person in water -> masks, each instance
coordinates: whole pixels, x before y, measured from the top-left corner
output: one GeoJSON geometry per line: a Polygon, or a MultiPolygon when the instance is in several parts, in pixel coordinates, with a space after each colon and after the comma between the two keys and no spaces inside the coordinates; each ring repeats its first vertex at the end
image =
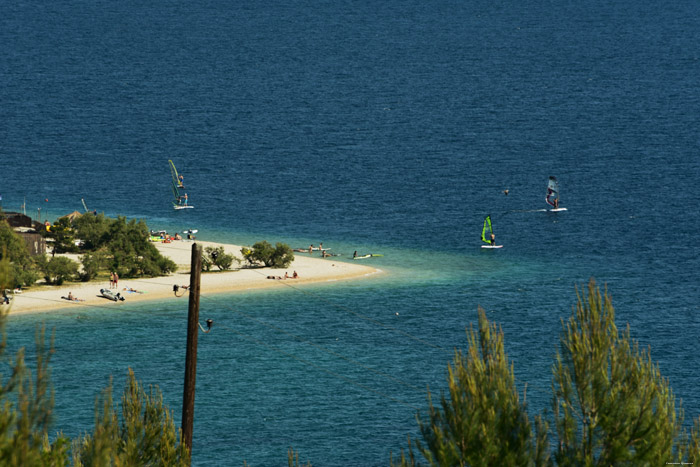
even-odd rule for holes
{"type": "Polygon", "coordinates": [[[356,258],[357,256],[357,251],[355,250],[353,254],[353,258],[356,258]]]}

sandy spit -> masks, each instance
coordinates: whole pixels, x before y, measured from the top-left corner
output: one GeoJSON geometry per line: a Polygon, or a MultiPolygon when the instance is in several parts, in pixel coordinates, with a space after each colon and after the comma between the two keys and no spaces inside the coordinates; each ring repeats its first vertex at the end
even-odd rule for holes
{"type": "MultiPolygon", "coordinates": [[[[173,285],[190,286],[190,267],[193,241],[175,241],[171,243],[154,243],[160,252],[174,261],[180,269],[175,274],[155,278],[133,279],[120,279],[113,292],[118,292],[125,297],[125,301],[117,302],[108,300],[100,295],[100,289],[110,287],[109,281],[99,281],[51,287],[33,287],[13,296],[10,314],[41,312],[74,307],[81,308],[85,306],[119,306],[125,304],[150,300],[182,300],[187,298],[189,292],[185,289],[179,289],[177,298],[173,290],[173,285]],[[72,301],[62,298],[68,296],[70,292],[81,301],[72,301]]],[[[201,277],[201,294],[227,293],[244,290],[277,287],[283,287],[287,284],[297,286],[327,282],[334,282],[367,278],[383,272],[367,265],[336,261],[333,257],[323,258],[315,251],[313,257],[306,253],[295,253],[295,259],[288,269],[256,268],[240,268],[225,272],[203,273],[201,277]],[[268,279],[267,276],[284,277],[286,272],[292,277],[294,270],[300,276],[296,279],[268,279]]],[[[241,246],[219,243],[196,241],[202,248],[222,246],[227,253],[241,258],[241,246]]],[[[78,255],[65,255],[77,259],[78,255]]]]}

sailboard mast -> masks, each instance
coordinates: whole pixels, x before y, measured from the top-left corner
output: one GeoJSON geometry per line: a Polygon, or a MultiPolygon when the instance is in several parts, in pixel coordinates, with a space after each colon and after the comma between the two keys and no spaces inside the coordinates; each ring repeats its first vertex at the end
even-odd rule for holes
{"type": "Polygon", "coordinates": [[[185,188],[183,182],[183,177],[177,171],[172,160],[169,160],[170,169],[171,173],[171,185],[174,198],[172,202],[174,209],[178,210],[183,209],[193,208],[193,206],[188,204],[188,199],[187,192],[183,195],[180,190],[185,188]]]}
{"type": "Polygon", "coordinates": [[[557,180],[555,176],[550,176],[548,182],[546,201],[550,206],[557,208],[559,203],[559,189],[557,180]]]}
{"type": "Polygon", "coordinates": [[[170,167],[173,184],[176,188],[184,188],[182,175],[178,174],[177,170],[172,160],[169,160],[170,167]]]}
{"type": "Polygon", "coordinates": [[[482,231],[481,240],[486,243],[490,245],[491,243],[491,234],[493,233],[490,215],[488,215],[484,220],[482,231]]]}

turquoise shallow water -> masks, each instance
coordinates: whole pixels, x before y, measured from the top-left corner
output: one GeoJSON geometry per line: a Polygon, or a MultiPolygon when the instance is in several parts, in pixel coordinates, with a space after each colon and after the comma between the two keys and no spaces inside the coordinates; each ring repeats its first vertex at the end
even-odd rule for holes
{"type": "MultiPolygon", "coordinates": [[[[54,5],[10,4],[0,20],[0,147],[2,208],[52,219],[87,205],[106,214],[142,218],[154,229],[199,229],[202,240],[247,244],[263,239],[301,246],[321,242],[346,256],[355,250],[385,254],[367,261],[388,273],[372,279],[304,288],[203,297],[202,316],[216,321],[215,331],[200,337],[194,453],[194,465],[281,465],[290,445],[315,465],[383,465],[416,433],[415,411],[426,407],[425,386],[439,393],[453,349],[466,346],[465,329],[475,321],[479,304],[503,327],[508,352],[534,415],[549,406],[549,381],[561,325],[575,302],[575,289],[593,276],[613,295],[619,325],[630,324],[632,335],[649,348],[685,408],[687,420],[700,414],[696,343],[700,335],[697,183],[700,178],[697,77],[700,73],[697,1],[662,6],[649,1],[629,2],[484,4],[459,2],[250,3],[235,9],[217,2],[69,2],[54,5]],[[171,211],[168,158],[183,172],[193,210],[171,211]],[[542,212],[548,176],[559,177],[565,213],[542,212]],[[479,237],[484,215],[491,214],[501,251],[481,251],[479,237]]],[[[186,301],[100,308],[11,317],[9,339],[13,349],[25,344],[31,353],[35,325],[44,322],[57,333],[53,372],[57,404],[55,428],[73,436],[91,428],[94,398],[113,376],[118,391],[130,366],[143,383],[159,385],[179,424],[184,368],[186,301]]]]}

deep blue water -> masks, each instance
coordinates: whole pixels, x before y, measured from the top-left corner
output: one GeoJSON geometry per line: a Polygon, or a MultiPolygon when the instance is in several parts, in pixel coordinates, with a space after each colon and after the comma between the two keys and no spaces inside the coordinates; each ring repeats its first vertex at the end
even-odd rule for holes
{"type": "MultiPolygon", "coordinates": [[[[629,322],[633,336],[648,347],[686,410],[686,422],[700,414],[697,342],[700,336],[697,184],[700,180],[700,24],[700,4],[692,1],[550,2],[250,2],[242,6],[218,2],[16,2],[4,5],[0,21],[0,193],[4,210],[18,210],[24,201],[31,216],[52,219],[86,205],[108,215],[145,219],[152,228],[198,228],[200,239],[246,244],[263,239],[303,246],[321,241],[336,252],[381,252],[371,264],[389,272],[382,279],[203,298],[201,315],[216,320],[215,332],[200,336],[193,460],[196,465],[282,465],[289,445],[315,465],[385,465],[417,431],[414,414],[426,408],[425,387],[439,394],[454,347],[466,347],[465,328],[476,322],[477,305],[504,328],[506,347],[533,414],[549,407],[551,369],[561,327],[575,301],[575,289],[594,277],[612,293],[619,328],[629,322]],[[168,158],[183,172],[193,210],[174,212],[170,207],[168,158]],[[566,213],[543,212],[547,177],[558,176],[566,213]],[[501,251],[481,251],[479,238],[482,220],[490,212],[501,251]]],[[[57,350],[52,364],[57,408],[55,428],[73,436],[92,428],[94,398],[113,375],[118,394],[129,366],[145,385],[158,385],[180,424],[187,303],[171,301],[144,305],[23,316],[10,319],[10,345],[31,347],[36,322],[55,328],[57,350]]]]}

